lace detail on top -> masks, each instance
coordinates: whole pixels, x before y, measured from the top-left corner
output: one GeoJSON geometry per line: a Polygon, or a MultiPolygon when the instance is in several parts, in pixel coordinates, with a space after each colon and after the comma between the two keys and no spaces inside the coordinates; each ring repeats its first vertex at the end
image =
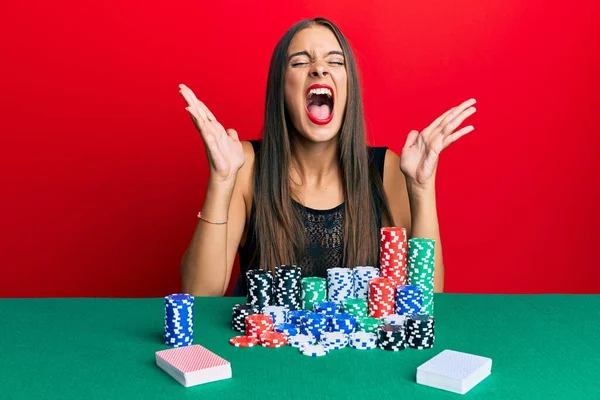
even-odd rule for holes
{"type": "Polygon", "coordinates": [[[294,201],[294,204],[300,213],[308,241],[306,249],[306,254],[299,260],[297,264],[303,270],[303,276],[313,276],[326,277],[326,269],[334,267],[341,267],[343,260],[344,238],[344,224],[345,220],[344,209],[344,203],[332,209],[326,210],[317,210],[305,207],[294,201]]]}

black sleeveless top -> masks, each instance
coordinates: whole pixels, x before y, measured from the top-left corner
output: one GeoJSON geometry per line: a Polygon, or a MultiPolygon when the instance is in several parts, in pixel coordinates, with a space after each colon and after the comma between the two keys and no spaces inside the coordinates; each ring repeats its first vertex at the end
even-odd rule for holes
{"type": "MultiPolygon", "coordinates": [[[[334,267],[342,267],[343,256],[344,214],[344,203],[328,210],[317,210],[306,207],[293,200],[294,205],[300,213],[307,237],[308,244],[305,258],[296,263],[302,270],[302,276],[313,276],[326,277],[326,269],[334,267]]],[[[258,243],[255,233],[255,207],[253,203],[245,244],[239,247],[240,273],[232,296],[246,296],[246,271],[250,269],[259,269],[259,264],[258,256],[250,266],[250,264],[258,243]]],[[[369,147],[370,162],[373,163],[383,180],[384,161],[387,147],[369,147]]],[[[257,161],[260,150],[261,141],[250,141],[253,146],[257,161]]],[[[381,227],[381,198],[376,206],[379,213],[378,227],[381,227]]],[[[374,197],[378,197],[374,191],[374,197]]]]}

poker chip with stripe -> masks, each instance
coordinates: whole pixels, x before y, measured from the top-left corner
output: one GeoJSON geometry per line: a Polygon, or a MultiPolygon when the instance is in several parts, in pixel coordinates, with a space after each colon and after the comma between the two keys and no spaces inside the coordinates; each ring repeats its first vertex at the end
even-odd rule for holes
{"type": "Polygon", "coordinates": [[[317,343],[317,340],[312,335],[298,334],[297,335],[289,336],[288,339],[288,344],[293,347],[298,348],[299,348],[304,345],[313,345],[317,343]]]}
{"type": "Polygon", "coordinates": [[[380,229],[380,272],[381,276],[390,279],[395,287],[399,285],[404,285],[407,281],[407,264],[406,260],[407,254],[407,232],[405,228],[393,227],[384,227],[380,229]]]}
{"type": "Polygon", "coordinates": [[[249,270],[246,272],[247,288],[247,303],[256,307],[260,310],[274,303],[273,296],[273,276],[269,271],[256,269],[254,270],[249,270]]]}
{"type": "Polygon", "coordinates": [[[423,298],[423,294],[422,290],[419,286],[401,285],[396,288],[395,305],[395,313],[399,315],[418,314],[422,312],[423,298]]]}
{"type": "Polygon", "coordinates": [[[358,298],[349,298],[342,301],[341,310],[343,312],[351,314],[358,318],[364,317],[368,317],[368,303],[366,299],[358,298]]]}
{"type": "Polygon", "coordinates": [[[173,347],[181,347],[193,344],[193,326],[194,304],[194,298],[191,294],[177,293],[165,296],[164,340],[166,345],[173,347]]]}
{"type": "Polygon", "coordinates": [[[326,332],[321,335],[319,342],[320,346],[321,345],[327,350],[334,350],[341,349],[347,346],[348,342],[348,335],[341,332],[326,332]]]}
{"type": "Polygon", "coordinates": [[[357,329],[358,331],[370,333],[376,333],[377,330],[382,324],[381,320],[377,318],[368,317],[358,318],[357,329]]]}
{"type": "Polygon", "coordinates": [[[435,339],[434,324],[435,321],[433,316],[418,314],[420,315],[408,315],[406,322],[406,337],[408,346],[414,349],[428,349],[433,347],[435,339]]]}
{"type": "Polygon", "coordinates": [[[259,344],[259,339],[256,337],[251,336],[247,336],[243,335],[245,336],[236,336],[230,339],[230,344],[231,344],[236,347],[253,347],[258,344],[259,344]]]}
{"type": "Polygon", "coordinates": [[[295,265],[281,265],[275,268],[274,289],[274,305],[280,306],[284,306],[289,310],[297,310],[301,308],[301,296],[302,292],[301,281],[301,269],[295,265]]]}
{"type": "Polygon", "coordinates": [[[349,334],[355,332],[357,325],[357,321],[356,317],[348,313],[339,313],[331,316],[330,325],[330,332],[339,332],[345,334],[349,334]]]}
{"type": "Polygon", "coordinates": [[[386,324],[380,327],[377,332],[377,337],[378,347],[384,350],[393,351],[398,351],[406,349],[406,341],[405,330],[403,326],[386,324]]]}
{"type": "Polygon", "coordinates": [[[382,322],[385,324],[391,325],[400,326],[404,327],[407,317],[406,315],[391,314],[382,318],[382,322]]]}
{"type": "Polygon", "coordinates": [[[325,315],[313,312],[308,314],[301,318],[300,331],[301,334],[313,336],[319,341],[321,334],[328,331],[328,317],[325,315]]]}
{"type": "Polygon", "coordinates": [[[327,272],[328,296],[328,300],[340,304],[345,299],[353,296],[354,290],[353,274],[351,269],[337,267],[335,268],[329,268],[327,272]]]}
{"type": "Polygon", "coordinates": [[[412,286],[418,286],[422,291],[422,308],[421,313],[429,315],[434,315],[434,277],[435,255],[435,240],[426,238],[411,238],[408,242],[408,284],[412,286]]]}
{"type": "Polygon", "coordinates": [[[298,334],[299,333],[299,329],[296,325],[289,323],[282,323],[274,325],[274,329],[276,332],[280,332],[286,335],[287,336],[293,336],[298,334]]]}
{"type": "Polygon", "coordinates": [[[262,314],[268,315],[272,317],[273,323],[274,325],[279,324],[287,323],[288,319],[289,310],[284,306],[267,306],[262,310],[262,314]]]}
{"type": "Polygon", "coordinates": [[[370,279],[380,276],[380,270],[373,266],[358,266],[352,269],[353,279],[354,284],[353,295],[354,298],[359,299],[368,300],[368,283],[370,279]]]}
{"type": "Polygon", "coordinates": [[[246,316],[245,320],[246,324],[246,335],[255,337],[259,338],[263,332],[273,331],[273,320],[270,315],[258,314],[253,314],[246,316]]]}
{"type": "Polygon", "coordinates": [[[273,348],[277,348],[282,347],[287,345],[287,336],[280,332],[270,331],[266,331],[268,332],[263,332],[260,336],[260,342],[263,347],[273,348]]]}
{"type": "Polygon", "coordinates": [[[312,311],[306,310],[293,310],[295,311],[291,311],[288,313],[288,317],[289,323],[290,323],[294,325],[299,326],[302,317],[310,313],[312,311]]]}
{"type": "Polygon", "coordinates": [[[369,284],[369,291],[368,314],[371,317],[379,318],[394,313],[395,305],[395,287],[392,281],[388,278],[380,277],[370,279],[369,284]]]}
{"type": "Polygon", "coordinates": [[[245,332],[246,325],[245,320],[246,316],[259,313],[258,307],[247,304],[235,304],[232,309],[232,329],[239,332],[245,332]]]}
{"type": "Polygon", "coordinates": [[[300,347],[300,351],[303,355],[315,357],[322,356],[324,356],[328,354],[328,350],[323,346],[319,344],[314,344],[316,345],[304,345],[300,347]]]}
{"type": "Polygon", "coordinates": [[[350,347],[360,350],[368,350],[377,348],[377,336],[375,333],[367,332],[356,332],[349,335],[349,343],[350,347]]]}
{"type": "Polygon", "coordinates": [[[302,309],[306,310],[313,311],[315,304],[327,300],[327,282],[325,278],[317,277],[306,277],[301,279],[302,293],[302,309]]]}

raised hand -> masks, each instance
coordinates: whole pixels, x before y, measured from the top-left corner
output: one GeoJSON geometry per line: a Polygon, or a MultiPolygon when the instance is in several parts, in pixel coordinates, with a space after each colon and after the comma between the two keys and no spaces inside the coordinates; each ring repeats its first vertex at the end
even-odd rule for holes
{"type": "Polygon", "coordinates": [[[472,125],[464,127],[456,132],[453,131],[464,122],[466,118],[475,113],[476,109],[472,106],[476,103],[476,99],[470,99],[447,111],[421,132],[414,130],[409,133],[400,157],[400,167],[405,176],[414,184],[423,187],[427,187],[432,184],[440,153],[453,143],[474,129],[472,125]]]}
{"type": "Polygon", "coordinates": [[[193,91],[184,84],[179,84],[180,93],[186,101],[188,105],[186,109],[190,114],[192,119],[204,142],[209,163],[211,176],[212,180],[220,182],[232,182],[235,178],[236,174],[244,163],[244,154],[242,145],[235,130],[231,129],[225,130],[205,104],[198,100],[193,91]]]}

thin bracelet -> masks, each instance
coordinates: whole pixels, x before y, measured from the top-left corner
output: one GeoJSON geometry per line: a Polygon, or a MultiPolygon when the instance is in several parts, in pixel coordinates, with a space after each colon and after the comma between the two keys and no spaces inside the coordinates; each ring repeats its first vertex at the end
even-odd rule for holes
{"type": "Polygon", "coordinates": [[[203,217],[201,212],[198,213],[198,218],[202,220],[211,224],[220,225],[227,224],[227,221],[223,222],[215,222],[208,220],[203,217]]]}

